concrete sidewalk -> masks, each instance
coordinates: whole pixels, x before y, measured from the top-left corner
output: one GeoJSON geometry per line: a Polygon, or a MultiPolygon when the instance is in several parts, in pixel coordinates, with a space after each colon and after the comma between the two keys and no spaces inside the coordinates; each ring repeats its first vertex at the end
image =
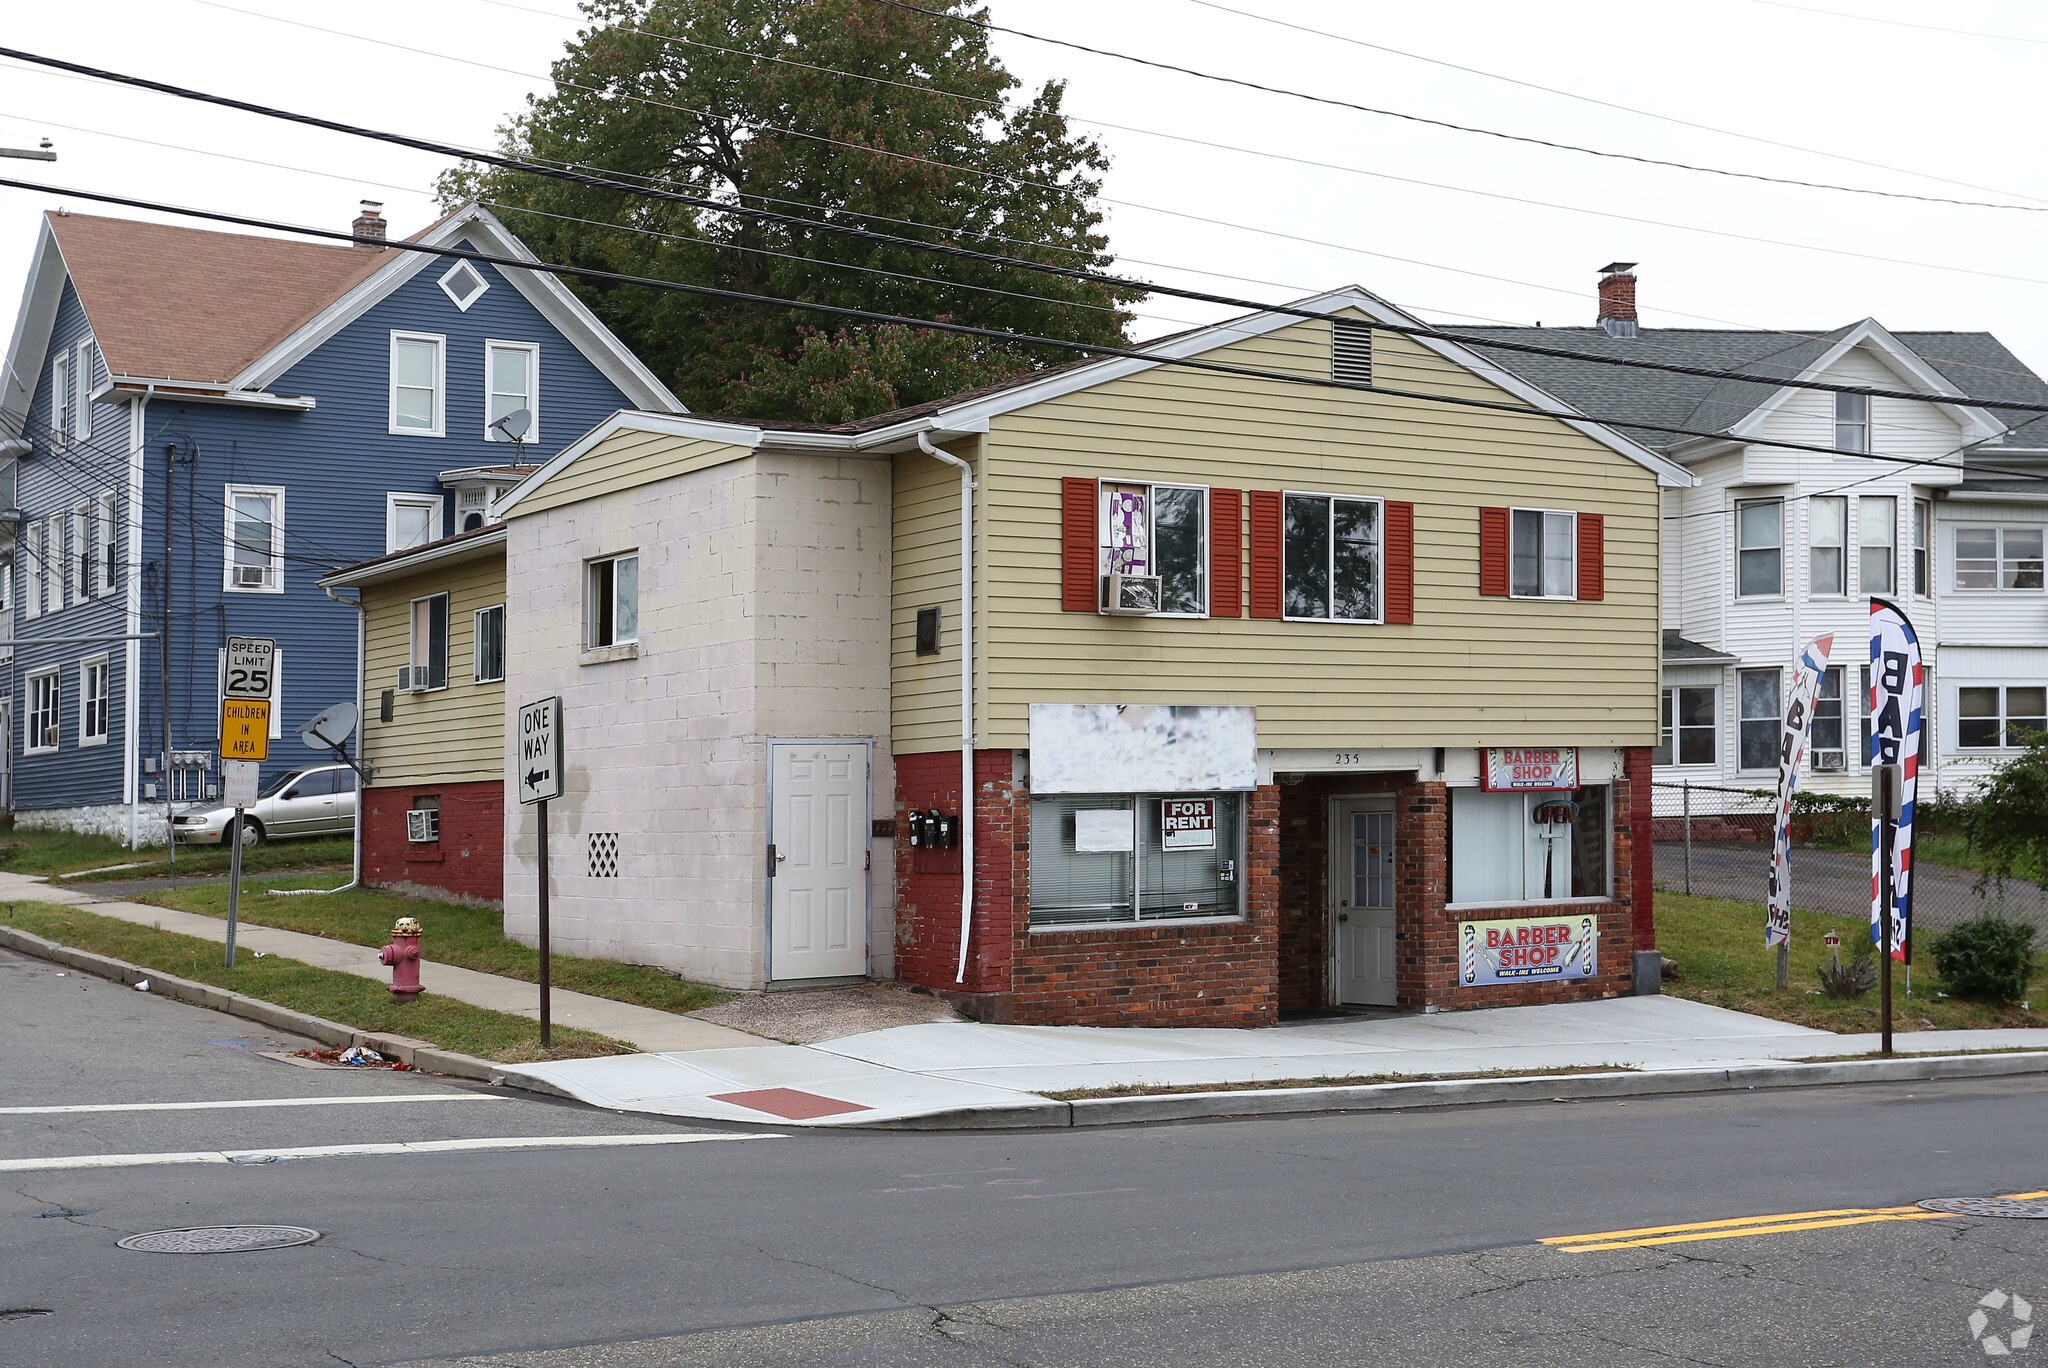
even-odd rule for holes
{"type": "MultiPolygon", "coordinates": [[[[1259,1030],[1039,1027],[949,1023],[899,1027],[806,1046],[761,1046],[510,1066],[505,1070],[597,1106],[694,1118],[825,1126],[888,1125],[944,1116],[960,1125],[1071,1124],[1065,1104],[1049,1102],[1044,1093],[1134,1085],[1194,1086],[1390,1074],[1423,1075],[1613,1067],[1673,1074],[1873,1051],[1878,1037],[1837,1035],[1674,998],[1658,996],[1417,1016],[1320,1019],[1259,1030]]],[[[1913,1032],[1895,1038],[1902,1053],[1943,1054],[1964,1050],[2048,1048],[2048,1030],[1913,1032]]],[[[1211,1114],[1225,1114],[1231,1105],[1211,1102],[1211,1114]]]]}
{"type": "MultiPolygon", "coordinates": [[[[760,1045],[760,1037],[685,1016],[557,988],[551,993],[553,1023],[597,1032],[650,1052],[720,1050],[760,1045]]],[[[51,886],[39,877],[0,872],[0,901],[35,901],[84,907],[94,913],[224,944],[227,924],[222,919],[143,904],[101,899],[74,889],[51,886]]],[[[378,949],[313,935],[241,923],[237,929],[238,955],[260,952],[388,983],[391,970],[379,962],[378,949]]],[[[426,991],[484,1008],[538,1020],[538,990],[535,984],[423,960],[420,979],[426,991]]]]}

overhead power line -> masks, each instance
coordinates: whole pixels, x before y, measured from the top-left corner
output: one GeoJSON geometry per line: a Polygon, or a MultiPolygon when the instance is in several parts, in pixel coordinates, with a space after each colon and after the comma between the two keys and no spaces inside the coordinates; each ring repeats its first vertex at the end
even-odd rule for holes
{"type": "Polygon", "coordinates": [[[1207,71],[1039,34],[966,16],[932,10],[905,0],[870,0],[875,3],[908,10],[934,18],[1212,82],[1457,132],[1594,157],[1710,175],[1817,190],[1956,206],[2048,214],[2048,206],[1969,200],[1798,179],[1613,151],[1430,117],[1410,112],[1374,106],[1207,71]]]}
{"type": "MultiPolygon", "coordinates": [[[[638,186],[583,171],[571,170],[387,131],[371,129],[0,46],[0,55],[191,100],[454,158],[467,158],[506,169],[804,229],[825,231],[985,264],[1014,268],[1137,293],[1151,293],[1244,309],[1327,321],[1328,312],[1153,284],[1145,281],[888,234],[651,187],[638,186]]],[[[1378,322],[1373,325],[1393,333],[1475,347],[1722,380],[1925,402],[1940,402],[2007,411],[2048,414],[2048,403],[1859,386],[1587,352],[1419,326],[1378,322]]],[[[1025,342],[1024,335],[989,334],[1025,342]]],[[[1629,425],[1655,431],[1652,424],[1635,423],[1629,425]]],[[[325,232],[286,226],[285,231],[325,232]]]]}
{"type": "MultiPolygon", "coordinates": [[[[558,263],[520,259],[469,249],[357,236],[350,233],[104,193],[0,178],[0,187],[15,188],[321,239],[493,265],[499,269],[538,272],[620,285],[632,285],[743,304],[806,312],[1078,353],[1086,356],[1123,358],[1154,365],[1247,377],[1321,389],[1332,389],[1512,415],[1719,440],[1727,434],[1623,418],[1390,387],[1162,353],[1152,350],[1075,341],[839,305],[833,305],[558,263]]],[[[1776,439],[1759,439],[1748,444],[1912,466],[1934,465],[1933,459],[1899,456],[1776,439]]],[[[2048,483],[2048,473],[1970,463],[1974,471],[2048,483]]]]}

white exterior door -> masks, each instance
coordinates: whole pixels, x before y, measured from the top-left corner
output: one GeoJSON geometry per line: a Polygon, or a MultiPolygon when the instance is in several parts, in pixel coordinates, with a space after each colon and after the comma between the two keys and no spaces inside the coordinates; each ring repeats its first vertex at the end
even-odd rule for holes
{"type": "Polygon", "coordinates": [[[1394,834],[1395,816],[1391,799],[1338,800],[1333,806],[1331,878],[1333,968],[1337,1004],[1393,1006],[1396,1001],[1396,951],[1394,834]]]}
{"type": "Polygon", "coordinates": [[[773,790],[770,838],[770,977],[774,982],[860,975],[867,973],[868,893],[867,851],[869,783],[867,747],[859,742],[775,743],[770,746],[773,790]]]}

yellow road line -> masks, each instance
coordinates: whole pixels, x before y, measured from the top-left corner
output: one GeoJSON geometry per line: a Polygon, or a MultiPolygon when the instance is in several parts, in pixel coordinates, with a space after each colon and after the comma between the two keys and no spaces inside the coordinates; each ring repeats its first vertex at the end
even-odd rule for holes
{"type": "Polygon", "coordinates": [[[1873,1213],[1837,1219],[1816,1220],[1663,1236],[1641,1239],[1561,1246],[1562,1252],[1583,1252],[1664,1245],[1668,1244],[1733,1238],[1745,1236],[1787,1233],[1797,1231],[1885,1222],[1936,1219],[1953,1216],[1949,1213],[1911,1209],[1873,1213]]]}
{"type": "Polygon", "coordinates": [[[1902,1212],[1918,1209],[1910,1206],[1886,1208],[1849,1208],[1788,1213],[1609,1231],[1562,1237],[1547,1237],[1539,1242],[1546,1244],[1570,1244],[1593,1240],[1618,1239],[1667,1233],[1675,1233],[1764,1224],[1819,1218],[1868,1215],[1883,1212],[1902,1212]]]}

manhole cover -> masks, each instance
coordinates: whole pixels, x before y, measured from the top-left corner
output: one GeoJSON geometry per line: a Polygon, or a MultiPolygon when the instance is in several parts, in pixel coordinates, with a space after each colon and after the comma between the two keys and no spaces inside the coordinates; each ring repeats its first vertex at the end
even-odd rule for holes
{"type": "Polygon", "coordinates": [[[307,1244],[320,1238],[320,1232],[302,1227],[271,1225],[229,1225],[168,1230],[138,1234],[119,1240],[119,1247],[138,1251],[186,1254],[207,1254],[274,1249],[307,1244]]]}
{"type": "Polygon", "coordinates": [[[1929,1210],[1972,1216],[2029,1219],[2048,1219],[2048,1201],[1993,1197],[1961,1197],[1923,1200],[1917,1205],[1929,1210]]]}

